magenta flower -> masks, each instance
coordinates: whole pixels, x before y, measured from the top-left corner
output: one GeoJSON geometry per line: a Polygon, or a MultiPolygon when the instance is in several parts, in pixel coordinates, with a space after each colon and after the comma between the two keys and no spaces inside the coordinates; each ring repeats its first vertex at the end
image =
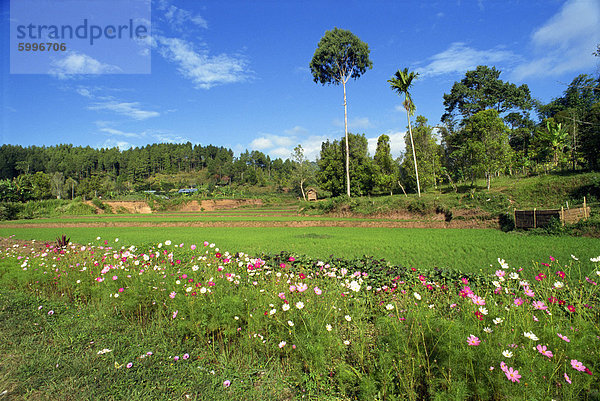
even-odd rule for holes
{"type": "Polygon", "coordinates": [[[179,360],[179,356],[177,356],[173,357],[174,362],[175,361],[178,361],[179,360]]]}
{"type": "Polygon", "coordinates": [[[53,309],[52,311],[51,309],[48,313],[48,315],[53,315],[54,313],[53,309]]]}
{"type": "Polygon", "coordinates": [[[187,354],[184,354],[182,358],[185,360],[189,359],[189,354],[185,353],[187,354]]]}
{"type": "Polygon", "coordinates": [[[549,350],[547,350],[547,347],[540,344],[538,345],[537,346],[537,350],[543,355],[549,357],[547,358],[551,358],[553,357],[553,353],[549,350]]]}
{"type": "Polygon", "coordinates": [[[519,306],[523,304],[523,299],[519,297],[514,300],[514,305],[519,306]]]}
{"type": "Polygon", "coordinates": [[[133,362],[132,364],[131,362],[127,364],[126,367],[128,369],[132,367],[133,366],[133,362]]]}
{"type": "Polygon", "coordinates": [[[118,291],[120,293],[124,292],[124,288],[119,288],[118,291]]]}
{"type": "Polygon", "coordinates": [[[521,375],[519,375],[518,370],[515,370],[511,367],[504,372],[507,378],[513,382],[513,383],[516,382],[520,383],[519,379],[521,378],[521,375]]]}
{"type": "Polygon", "coordinates": [[[467,339],[468,345],[471,346],[478,346],[480,343],[480,339],[477,337],[473,335],[470,335],[467,339]]]}
{"type": "Polygon", "coordinates": [[[568,373],[564,373],[564,376],[565,380],[568,384],[572,384],[571,380],[567,374],[568,373]]]}
{"type": "Polygon", "coordinates": [[[563,340],[567,342],[570,342],[570,339],[566,336],[563,335],[559,333],[556,334],[563,340]]]}
{"type": "Polygon", "coordinates": [[[572,367],[577,370],[580,371],[585,371],[586,369],[586,367],[580,362],[578,360],[572,359],[571,362],[572,367]]]}

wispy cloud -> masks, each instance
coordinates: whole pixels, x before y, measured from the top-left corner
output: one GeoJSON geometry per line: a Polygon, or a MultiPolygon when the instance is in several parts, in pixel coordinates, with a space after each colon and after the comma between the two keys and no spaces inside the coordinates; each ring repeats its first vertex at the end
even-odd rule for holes
{"type": "Polygon", "coordinates": [[[520,57],[510,51],[500,47],[486,50],[479,50],[468,46],[462,42],[454,42],[445,50],[431,57],[429,64],[416,70],[423,76],[436,76],[446,74],[461,74],[469,70],[473,70],[479,65],[494,65],[498,63],[513,61],[520,57]]]}
{"type": "Polygon", "coordinates": [[[600,40],[600,3],[596,1],[584,0],[570,0],[565,3],[559,12],[532,33],[530,40],[534,53],[534,58],[530,61],[519,65],[513,72],[514,79],[521,80],[528,77],[540,77],[555,76],[569,72],[591,70],[598,60],[592,54],[600,40]]]}
{"type": "Polygon", "coordinates": [[[160,36],[156,36],[156,44],[160,55],[170,62],[177,64],[178,71],[186,78],[191,80],[197,88],[208,89],[217,85],[247,81],[250,75],[245,58],[241,56],[234,56],[226,54],[222,54],[214,56],[209,54],[208,50],[201,49],[197,51],[191,42],[178,38],[171,38],[160,36]]]}
{"type": "Polygon", "coordinates": [[[49,73],[60,79],[65,79],[72,78],[79,75],[86,74],[95,74],[118,73],[122,70],[116,66],[103,63],[85,54],[70,51],[65,54],[65,56],[59,59],[52,61],[49,73]]]}
{"type": "Polygon", "coordinates": [[[145,136],[145,134],[143,133],[138,133],[126,132],[116,129],[108,127],[103,127],[105,128],[100,128],[99,131],[110,135],[120,136],[134,138],[141,138],[145,136]]]}
{"type": "MultiPolygon", "coordinates": [[[[364,129],[372,127],[372,123],[370,121],[368,117],[356,117],[348,120],[348,130],[355,130],[364,129]]],[[[344,127],[344,121],[339,119],[333,119],[333,125],[337,127],[344,127]]]]}
{"type": "Polygon", "coordinates": [[[100,148],[118,148],[121,150],[126,150],[131,148],[135,146],[130,143],[125,141],[119,140],[112,138],[110,138],[105,140],[102,144],[97,147],[100,148]]]}
{"type": "Polygon", "coordinates": [[[203,17],[198,14],[193,14],[189,11],[175,6],[164,0],[162,0],[157,3],[157,9],[163,12],[166,19],[172,27],[177,30],[182,30],[189,26],[190,23],[202,28],[207,29],[208,27],[208,22],[203,17]]]}
{"type": "Polygon", "coordinates": [[[102,110],[111,111],[120,115],[126,116],[132,118],[136,120],[144,120],[149,118],[156,117],[160,115],[160,113],[155,111],[143,110],[140,106],[139,102],[129,102],[109,101],[101,102],[95,103],[88,107],[88,109],[93,110],[102,110]]]}

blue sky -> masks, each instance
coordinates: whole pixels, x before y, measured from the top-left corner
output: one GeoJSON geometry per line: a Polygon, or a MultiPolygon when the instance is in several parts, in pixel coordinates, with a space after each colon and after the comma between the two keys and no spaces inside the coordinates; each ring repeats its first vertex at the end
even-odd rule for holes
{"type": "Polygon", "coordinates": [[[152,40],[149,44],[150,74],[118,74],[101,56],[66,52],[56,68],[47,74],[10,74],[10,9],[8,0],[1,0],[1,68],[0,133],[3,143],[40,146],[67,143],[84,146],[125,148],[160,142],[188,142],[229,147],[236,152],[255,149],[275,157],[287,158],[296,144],[302,144],[309,159],[317,158],[322,140],[343,137],[343,95],[341,86],[314,84],[308,65],[323,33],[336,27],[349,30],[369,45],[373,68],[347,86],[350,131],[367,135],[372,156],[378,136],[385,133],[391,137],[393,155],[398,156],[403,149],[407,121],[400,97],[391,90],[387,81],[398,69],[406,67],[421,74],[411,90],[418,112],[437,125],[443,112],[443,96],[466,72],[480,64],[494,66],[502,71],[501,80],[528,85],[534,97],[546,102],[561,95],[573,78],[580,73],[598,74],[600,59],[591,55],[600,41],[600,0],[549,0],[331,1],[316,0],[262,1],[236,1],[151,0],[152,40]]]}

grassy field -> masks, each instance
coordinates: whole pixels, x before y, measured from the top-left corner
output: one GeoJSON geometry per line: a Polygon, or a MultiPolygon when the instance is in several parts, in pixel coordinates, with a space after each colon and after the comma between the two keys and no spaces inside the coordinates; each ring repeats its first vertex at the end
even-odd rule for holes
{"type": "Polygon", "coordinates": [[[99,244],[105,240],[114,245],[115,238],[119,238],[119,245],[123,246],[160,243],[167,240],[188,245],[199,244],[206,240],[215,243],[219,248],[232,252],[243,252],[254,255],[287,251],[316,258],[326,258],[332,255],[336,257],[355,258],[365,255],[385,259],[391,263],[423,268],[444,267],[469,271],[489,270],[491,265],[497,268],[497,258],[503,258],[512,266],[527,266],[534,262],[546,262],[550,256],[566,261],[573,255],[583,260],[600,255],[600,239],[588,238],[537,236],[503,232],[491,229],[422,229],[343,227],[122,227],[32,228],[16,227],[0,227],[0,237],[14,235],[18,238],[53,242],[59,235],[66,234],[74,242],[84,244],[90,243],[99,244]],[[102,241],[97,241],[96,237],[101,237],[102,241]]]}

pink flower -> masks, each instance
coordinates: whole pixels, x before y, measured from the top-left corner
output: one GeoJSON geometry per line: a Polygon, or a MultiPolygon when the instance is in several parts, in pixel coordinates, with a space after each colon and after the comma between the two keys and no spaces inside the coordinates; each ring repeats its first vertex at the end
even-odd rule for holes
{"type": "Polygon", "coordinates": [[[175,361],[178,361],[179,360],[179,356],[177,356],[173,357],[174,362],[175,361]]]}
{"type": "Polygon", "coordinates": [[[178,310],[174,311],[172,315],[172,319],[175,319],[176,318],[178,314],[178,310]]]}
{"type": "Polygon", "coordinates": [[[556,334],[563,340],[567,342],[570,342],[570,339],[566,336],[563,335],[559,333],[556,334]]]}
{"type": "Polygon", "coordinates": [[[114,275],[112,278],[112,280],[117,280],[118,278],[118,276],[114,275]]]}
{"type": "Polygon", "coordinates": [[[170,298],[173,299],[175,298],[176,294],[175,290],[174,292],[173,290],[169,295],[170,298]]]}
{"type": "Polygon", "coordinates": [[[506,373],[508,371],[508,367],[503,360],[500,364],[501,370],[506,373]]]}
{"type": "Polygon", "coordinates": [[[320,295],[322,294],[322,290],[320,288],[316,287],[314,287],[314,291],[316,295],[320,295]]]}
{"type": "Polygon", "coordinates": [[[535,294],[529,287],[525,287],[524,291],[525,295],[526,295],[530,297],[534,297],[535,295],[535,294]]]}
{"type": "Polygon", "coordinates": [[[461,278],[462,283],[466,285],[469,282],[467,278],[461,278]]]}
{"type": "Polygon", "coordinates": [[[534,301],[532,304],[535,309],[542,310],[546,310],[547,308],[543,301],[534,301]]]}
{"type": "Polygon", "coordinates": [[[54,313],[53,309],[52,311],[51,309],[48,313],[48,315],[53,315],[54,313]]]}
{"type": "Polygon", "coordinates": [[[281,292],[278,294],[278,297],[283,300],[285,300],[285,293],[281,292]]]}
{"type": "Polygon", "coordinates": [[[303,292],[307,290],[308,289],[308,285],[304,283],[298,283],[297,282],[296,287],[298,291],[299,292],[303,292]]]}
{"type": "Polygon", "coordinates": [[[506,377],[514,383],[515,382],[516,382],[520,383],[519,378],[521,378],[521,375],[519,375],[518,370],[515,370],[511,367],[505,371],[505,373],[506,377]]]}
{"type": "Polygon", "coordinates": [[[194,244],[190,246],[191,250],[195,250],[196,249],[196,245],[194,244]]]}
{"type": "Polygon", "coordinates": [[[293,262],[295,261],[295,258],[293,257],[289,257],[288,261],[293,262]]]}
{"type": "Polygon", "coordinates": [[[561,271],[557,271],[556,274],[557,275],[563,279],[567,276],[566,275],[565,272],[561,271]]]}
{"type": "Polygon", "coordinates": [[[473,335],[470,335],[467,339],[468,345],[471,346],[478,346],[480,343],[480,339],[477,337],[473,335]]]}
{"type": "Polygon", "coordinates": [[[184,354],[182,358],[185,360],[187,360],[189,358],[189,354],[185,353],[187,354],[184,354]]]}
{"type": "Polygon", "coordinates": [[[540,344],[538,345],[537,346],[537,350],[543,355],[549,357],[547,358],[551,358],[553,357],[553,353],[549,350],[547,350],[547,347],[540,344]]]}
{"type": "Polygon", "coordinates": [[[501,270],[497,270],[495,273],[496,276],[499,277],[504,277],[505,275],[505,271],[501,270]]]}
{"type": "Polygon", "coordinates": [[[124,292],[124,288],[119,288],[118,291],[120,293],[124,292]]]}
{"type": "Polygon", "coordinates": [[[523,300],[523,299],[519,297],[514,300],[514,305],[518,306],[522,305],[524,301],[523,300]]]}
{"type": "Polygon", "coordinates": [[[295,285],[291,285],[289,288],[290,292],[295,292],[297,288],[296,287],[295,285]]]}
{"type": "Polygon", "coordinates": [[[231,384],[232,383],[228,380],[225,380],[223,383],[223,387],[226,388],[228,388],[231,384]]]}
{"type": "Polygon", "coordinates": [[[126,367],[128,369],[132,367],[133,366],[133,362],[132,364],[131,362],[127,364],[126,367]]]}
{"type": "Polygon", "coordinates": [[[572,359],[571,362],[572,367],[577,370],[580,371],[585,371],[586,367],[580,362],[578,360],[572,359]]]}
{"type": "Polygon", "coordinates": [[[485,301],[482,297],[475,295],[474,294],[471,298],[474,304],[481,306],[483,306],[485,305],[485,301]]]}
{"type": "Polygon", "coordinates": [[[568,384],[572,384],[571,380],[567,374],[568,373],[564,373],[564,376],[565,380],[568,384]]]}

